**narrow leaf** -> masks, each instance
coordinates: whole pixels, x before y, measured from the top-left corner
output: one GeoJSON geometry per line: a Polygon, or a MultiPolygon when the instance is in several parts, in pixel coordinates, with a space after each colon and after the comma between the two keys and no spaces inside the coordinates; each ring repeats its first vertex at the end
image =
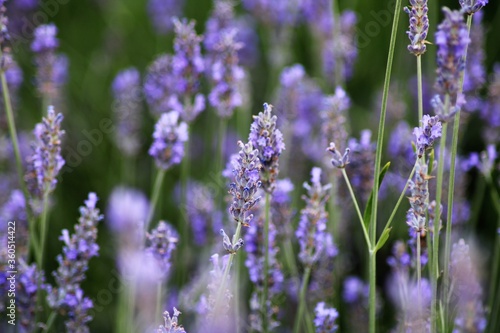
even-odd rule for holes
{"type": "MultiPolygon", "coordinates": [[[[367,202],[367,203],[363,216],[363,220],[366,228],[370,227],[369,226],[372,212],[373,198],[373,188],[372,191],[367,202]]],[[[379,189],[381,185],[386,173],[388,170],[390,166],[391,162],[387,162],[387,163],[381,170],[379,176],[379,189]]]]}
{"type": "Polygon", "coordinates": [[[375,251],[377,251],[383,247],[389,238],[390,232],[392,228],[392,227],[385,229],[376,245],[375,251]]]}

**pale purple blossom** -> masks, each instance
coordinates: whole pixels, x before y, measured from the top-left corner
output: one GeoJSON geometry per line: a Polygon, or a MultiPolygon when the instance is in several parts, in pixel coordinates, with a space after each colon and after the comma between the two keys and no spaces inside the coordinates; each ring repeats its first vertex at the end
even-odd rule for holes
{"type": "Polygon", "coordinates": [[[334,308],[326,306],[325,302],[321,302],[316,305],[314,310],[315,314],[314,324],[316,333],[330,333],[337,332],[338,327],[335,323],[339,316],[338,311],[334,308]]]}

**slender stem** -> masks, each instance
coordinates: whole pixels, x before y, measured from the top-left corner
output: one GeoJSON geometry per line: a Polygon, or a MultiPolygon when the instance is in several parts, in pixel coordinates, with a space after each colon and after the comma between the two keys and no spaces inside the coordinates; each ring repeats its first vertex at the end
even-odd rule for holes
{"type": "MultiPolygon", "coordinates": [[[[417,262],[416,266],[417,272],[417,290],[419,291],[419,295],[420,295],[420,291],[421,275],[421,236],[420,232],[421,231],[417,232],[417,262]]],[[[420,303],[418,309],[420,310],[420,303]]]]}
{"type": "Polygon", "coordinates": [[[57,316],[57,312],[56,311],[52,311],[50,314],[46,323],[44,326],[43,331],[46,332],[50,332],[50,329],[54,322],[57,316]]]}
{"type": "Polygon", "coordinates": [[[293,249],[292,244],[290,238],[286,237],[288,238],[284,241],[284,245],[285,259],[290,270],[292,276],[294,277],[298,277],[298,269],[294,258],[295,258],[293,249]]]}
{"type": "Polygon", "coordinates": [[[417,55],[416,57],[417,61],[417,76],[418,96],[418,116],[419,122],[422,120],[423,116],[423,102],[422,81],[422,70],[421,59],[421,55],[417,55]]]}
{"type": "MultiPolygon", "coordinates": [[[[444,294],[448,294],[449,258],[451,250],[451,236],[453,212],[454,185],[455,181],[456,158],[458,147],[458,139],[460,123],[460,108],[458,108],[454,118],[453,134],[452,136],[450,169],[448,185],[447,223],[445,242],[444,265],[444,272],[443,276],[444,288],[444,294]]],[[[457,96],[462,95],[464,76],[464,71],[461,72],[457,96]]],[[[444,316],[443,320],[447,325],[448,311],[448,304],[444,303],[444,316]]],[[[472,15],[468,15],[467,20],[468,36],[470,33],[472,19],[472,15]]],[[[467,49],[468,45],[466,45],[464,60],[464,64],[466,63],[467,49]]]]}
{"type": "Polygon", "coordinates": [[[371,244],[372,244],[365,226],[363,216],[361,213],[359,206],[354,193],[347,174],[345,170],[345,169],[342,168],[342,173],[350,193],[353,202],[360,222],[362,228],[366,243],[369,249],[371,249],[371,244]]]}
{"type": "Polygon", "coordinates": [[[262,316],[262,322],[263,332],[267,332],[268,325],[267,320],[267,311],[268,291],[268,287],[269,257],[269,234],[270,212],[270,202],[271,194],[266,192],[265,199],[265,210],[264,233],[264,245],[264,280],[263,293],[261,302],[262,316]]]}
{"type": "Polygon", "coordinates": [[[242,274],[241,273],[241,269],[242,259],[244,259],[240,256],[236,258],[235,259],[235,266],[236,271],[235,278],[234,289],[235,313],[236,333],[240,333],[241,332],[240,315],[241,317],[240,296],[240,282],[242,274]]]}
{"type": "Polygon", "coordinates": [[[337,206],[338,186],[338,178],[335,170],[330,171],[330,182],[331,186],[329,201],[329,221],[330,223],[328,228],[332,233],[337,246],[339,246],[340,237],[339,236],[339,210],[337,206]]]}
{"type": "MultiPolygon", "coordinates": [[[[443,178],[444,165],[447,130],[448,125],[445,121],[442,126],[442,132],[438,164],[436,192],[436,204],[433,231],[433,244],[432,249],[433,265],[431,274],[430,274],[432,286],[432,294],[431,317],[433,332],[437,332],[438,315],[437,310],[437,287],[439,275],[439,237],[441,214],[441,202],[443,178]]],[[[447,96],[445,106],[447,111],[448,102],[449,98],[447,96]]]]}
{"type": "Polygon", "coordinates": [[[148,231],[150,223],[153,218],[155,210],[159,197],[160,194],[163,181],[166,171],[162,169],[158,169],[155,181],[151,198],[151,202],[150,207],[145,225],[144,226],[146,232],[148,231]]]}
{"type": "Polygon", "coordinates": [[[45,242],[47,234],[47,228],[49,209],[49,192],[47,189],[44,193],[43,198],[43,210],[41,218],[41,240],[40,242],[41,246],[38,253],[38,264],[40,269],[43,269],[43,262],[45,254],[45,242]]]}
{"type": "Polygon", "coordinates": [[[299,296],[299,305],[298,312],[295,319],[294,329],[293,332],[295,333],[304,332],[302,331],[301,330],[301,322],[304,316],[304,313],[306,305],[306,296],[307,288],[311,271],[311,267],[306,267],[304,272],[300,291],[299,296]]]}
{"type": "Polygon", "coordinates": [[[127,313],[126,322],[128,322],[126,329],[127,332],[135,332],[135,310],[136,288],[136,284],[135,277],[131,282],[129,287],[128,294],[128,302],[127,313]]]}
{"type": "Polygon", "coordinates": [[[156,311],[155,320],[159,320],[160,317],[161,319],[162,309],[162,301],[163,297],[162,292],[162,281],[158,281],[157,284],[156,303],[156,311]]]}
{"type": "Polygon", "coordinates": [[[389,228],[404,197],[410,182],[415,172],[416,168],[417,162],[416,162],[406,182],[404,187],[392,212],[383,229],[382,233],[388,228],[389,228]]]}
{"type": "MultiPolygon", "coordinates": [[[[377,216],[379,181],[379,177],[381,167],[382,151],[384,136],[384,132],[388,95],[390,84],[390,80],[394,55],[398,26],[399,18],[401,10],[401,0],[396,0],[394,12],[394,16],[391,34],[384,84],[382,99],[380,119],[379,123],[377,140],[374,172],[373,199],[371,219],[369,227],[370,229],[370,236],[367,244],[376,244],[377,216]]],[[[370,261],[369,265],[370,277],[370,292],[369,319],[370,333],[376,333],[376,281],[375,277],[376,271],[376,253],[369,245],[370,251],[370,261]]]]}
{"type": "Polygon", "coordinates": [[[369,305],[369,321],[370,325],[369,329],[370,333],[376,333],[376,308],[375,304],[376,300],[376,251],[371,249],[370,248],[369,259],[369,305]]]}

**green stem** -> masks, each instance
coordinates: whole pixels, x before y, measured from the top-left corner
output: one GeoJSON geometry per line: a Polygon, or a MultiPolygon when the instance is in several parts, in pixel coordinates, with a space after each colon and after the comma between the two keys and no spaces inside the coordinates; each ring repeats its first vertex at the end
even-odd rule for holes
{"type": "Polygon", "coordinates": [[[234,291],[235,311],[236,333],[240,333],[241,332],[240,315],[241,317],[240,296],[240,285],[242,273],[241,270],[242,258],[241,256],[236,258],[235,259],[235,266],[236,271],[235,278],[235,284],[234,282],[235,287],[234,291]]]}
{"type": "Polygon", "coordinates": [[[295,258],[293,249],[292,244],[289,237],[284,241],[284,245],[285,259],[286,261],[291,274],[294,277],[298,277],[298,269],[294,258],[295,258]]]}
{"type": "MultiPolygon", "coordinates": [[[[460,123],[460,108],[458,108],[454,118],[454,122],[451,147],[451,154],[450,169],[448,185],[447,221],[446,235],[445,240],[444,267],[443,281],[444,283],[444,293],[446,296],[448,292],[449,262],[451,250],[451,236],[453,212],[454,185],[455,181],[456,158],[458,147],[458,139],[460,123]]],[[[464,76],[464,71],[461,72],[457,96],[462,95],[464,76]]],[[[446,301],[444,305],[444,316],[443,320],[447,326],[448,320],[448,305],[446,301]]],[[[470,33],[472,19],[472,15],[468,15],[467,20],[468,36],[470,33]]],[[[464,59],[464,65],[467,59],[467,46],[466,44],[464,59]]]]}
{"type": "MultiPolygon", "coordinates": [[[[416,266],[417,272],[417,290],[419,291],[419,295],[420,295],[420,291],[421,275],[421,243],[420,245],[421,239],[421,234],[419,230],[417,233],[417,262],[416,266]]],[[[420,304],[417,305],[419,305],[418,308],[420,312],[420,304]]]]}
{"type": "Polygon", "coordinates": [[[331,232],[338,247],[340,246],[339,241],[340,241],[339,232],[339,210],[336,203],[337,202],[338,188],[338,178],[336,172],[336,170],[332,170],[330,174],[330,181],[331,187],[329,201],[329,221],[330,223],[328,228],[331,232]]]}
{"type": "Polygon", "coordinates": [[[369,297],[369,318],[370,328],[369,326],[370,333],[376,332],[376,308],[375,304],[376,300],[376,250],[370,249],[369,256],[369,297]]]}
{"type": "Polygon", "coordinates": [[[162,312],[162,301],[163,297],[162,292],[162,281],[158,281],[157,284],[156,304],[156,311],[155,320],[157,320],[161,319],[162,312]]]}
{"type": "MultiPolygon", "coordinates": [[[[441,202],[443,179],[444,165],[447,130],[448,125],[445,121],[442,126],[442,131],[438,164],[436,192],[436,204],[433,231],[432,260],[433,265],[431,275],[430,273],[432,288],[431,321],[432,321],[433,332],[437,332],[438,315],[437,308],[438,299],[437,296],[437,287],[439,275],[439,238],[441,214],[441,202]]],[[[449,99],[447,96],[445,105],[445,109],[448,110],[449,99]]]]}
{"type": "Polygon", "coordinates": [[[371,249],[371,244],[372,244],[365,226],[363,216],[361,213],[359,206],[354,193],[347,174],[344,168],[341,169],[341,170],[349,191],[354,205],[360,222],[368,249],[372,250],[371,249]]]}
{"type": "Polygon", "coordinates": [[[263,332],[267,332],[268,325],[267,320],[267,309],[268,291],[268,287],[269,257],[269,234],[270,212],[270,200],[271,194],[266,192],[265,199],[265,210],[264,233],[264,245],[264,280],[263,293],[261,302],[262,316],[262,320],[263,332]]]}
{"type": "Polygon", "coordinates": [[[126,328],[126,332],[130,332],[131,333],[135,332],[135,313],[136,283],[135,278],[131,281],[128,292],[128,297],[127,316],[124,321],[129,323],[128,324],[126,328]]]}
{"type": "Polygon", "coordinates": [[[43,197],[43,210],[41,218],[41,245],[40,249],[38,253],[38,259],[37,261],[40,269],[43,269],[43,262],[45,255],[45,245],[47,229],[48,218],[49,210],[49,191],[45,190],[43,197]]]}
{"type": "Polygon", "coordinates": [[[307,288],[311,271],[311,267],[306,267],[304,272],[300,291],[299,296],[299,305],[298,312],[295,319],[294,330],[293,332],[295,333],[304,332],[302,331],[301,330],[301,323],[303,316],[304,318],[304,313],[306,305],[306,296],[307,288]]]}
{"type": "Polygon", "coordinates": [[[423,102],[422,81],[422,70],[421,59],[421,55],[417,55],[416,57],[417,61],[417,76],[418,96],[418,116],[419,122],[422,120],[423,116],[423,102]]]}
{"type": "Polygon", "coordinates": [[[147,232],[149,230],[149,226],[154,215],[155,210],[159,197],[160,194],[163,181],[166,171],[162,169],[158,169],[157,174],[153,188],[153,192],[152,192],[150,208],[148,214],[148,216],[146,222],[144,226],[144,230],[147,232]]]}
{"type": "Polygon", "coordinates": [[[52,311],[48,318],[48,319],[44,327],[43,331],[46,332],[50,332],[50,329],[54,322],[57,316],[57,312],[56,311],[52,311]]]}
{"type": "MultiPolygon", "coordinates": [[[[394,16],[389,47],[382,99],[380,120],[379,123],[376,149],[373,192],[373,201],[371,219],[369,227],[370,228],[368,244],[376,244],[377,216],[379,181],[379,176],[381,167],[382,151],[384,136],[384,132],[388,95],[390,84],[390,80],[394,55],[398,26],[399,18],[401,11],[401,0],[396,0],[394,12],[394,16]]],[[[376,252],[370,247],[370,300],[369,319],[370,333],[376,333],[376,298],[375,287],[376,259],[376,252]]]]}

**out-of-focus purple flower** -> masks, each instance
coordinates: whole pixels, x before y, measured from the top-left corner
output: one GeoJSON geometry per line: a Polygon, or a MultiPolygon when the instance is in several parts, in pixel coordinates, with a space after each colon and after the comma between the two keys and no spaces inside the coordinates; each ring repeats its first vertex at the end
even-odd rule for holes
{"type": "Polygon", "coordinates": [[[242,47],[238,51],[238,56],[240,64],[247,67],[253,67],[257,63],[259,55],[259,38],[256,32],[257,30],[256,24],[254,18],[249,15],[242,15],[235,19],[234,25],[237,30],[236,40],[241,43],[242,47]]]}
{"type": "Polygon", "coordinates": [[[299,11],[300,0],[276,0],[272,1],[266,0],[243,0],[243,6],[257,18],[265,24],[271,26],[289,26],[294,24],[298,18],[297,15],[299,11]]]}
{"type": "Polygon", "coordinates": [[[454,332],[483,332],[487,326],[486,313],[482,305],[482,290],[474,263],[471,257],[470,249],[463,239],[461,239],[453,245],[450,258],[450,276],[451,282],[454,287],[455,305],[457,309],[457,314],[455,318],[455,325],[454,332]]]}
{"type": "Polygon", "coordinates": [[[414,164],[416,156],[411,144],[413,138],[411,130],[407,122],[405,121],[400,121],[395,127],[391,133],[389,140],[388,147],[388,153],[392,159],[400,160],[404,160],[404,166],[411,166],[414,164]]]}
{"type": "Polygon", "coordinates": [[[480,115],[484,122],[486,126],[483,136],[487,144],[496,144],[500,139],[500,69],[500,64],[496,63],[493,68],[493,73],[491,76],[490,83],[488,89],[488,101],[485,107],[480,110],[480,115]]]}
{"type": "Polygon", "coordinates": [[[160,221],[157,227],[147,234],[147,246],[145,249],[146,253],[152,255],[158,263],[164,278],[168,276],[170,272],[172,252],[176,249],[179,238],[177,233],[173,227],[163,221],[160,221]]]}
{"type": "Polygon", "coordinates": [[[184,0],[149,0],[147,8],[153,24],[158,34],[166,34],[172,31],[173,27],[172,19],[175,17],[181,16],[184,4],[184,0]]]}
{"type": "Polygon", "coordinates": [[[24,196],[21,190],[16,189],[11,192],[9,199],[3,206],[0,211],[0,216],[3,221],[15,221],[19,223],[23,223],[27,222],[26,204],[24,196]]]}
{"type": "Polygon", "coordinates": [[[57,27],[53,24],[42,25],[36,28],[34,33],[35,37],[32,43],[31,48],[36,55],[35,61],[37,68],[37,75],[36,82],[37,88],[41,96],[46,99],[52,104],[59,98],[61,85],[64,85],[67,79],[68,65],[68,58],[63,55],[55,54],[60,42],[56,39],[57,32],[57,27]]]}
{"type": "Polygon", "coordinates": [[[437,76],[435,86],[436,90],[441,94],[450,96],[452,106],[457,103],[457,95],[459,88],[459,81],[465,67],[464,58],[467,46],[470,41],[467,27],[464,21],[463,12],[455,10],[453,11],[448,8],[444,7],[443,10],[445,17],[442,23],[438,26],[438,30],[435,35],[436,43],[438,48],[437,53],[437,76]]]}
{"type": "Polygon", "coordinates": [[[339,327],[335,323],[339,315],[337,309],[330,307],[326,307],[326,304],[323,302],[321,302],[316,305],[315,310],[315,320],[314,318],[315,332],[318,333],[332,333],[337,331],[339,327]]]}
{"type": "Polygon", "coordinates": [[[173,313],[172,318],[167,310],[163,313],[165,324],[160,326],[156,331],[155,329],[155,333],[186,333],[186,332],[182,326],[178,323],[178,316],[182,313],[179,311],[174,307],[173,309],[173,313]]]}
{"type": "Polygon", "coordinates": [[[211,15],[207,21],[205,26],[204,39],[204,44],[205,48],[209,54],[215,52],[217,46],[220,42],[221,35],[221,31],[234,28],[234,24],[235,16],[234,9],[235,3],[230,0],[215,0],[213,9],[211,15]]]}
{"type": "Polygon", "coordinates": [[[251,125],[248,141],[251,142],[253,147],[258,150],[259,158],[261,164],[260,175],[261,184],[264,191],[271,193],[273,192],[275,184],[279,171],[279,157],[285,148],[285,145],[283,141],[283,136],[280,130],[276,128],[277,116],[272,114],[272,106],[264,102],[264,111],[253,117],[254,121],[251,125]]]}
{"type": "Polygon", "coordinates": [[[405,7],[404,10],[410,17],[410,23],[409,30],[407,33],[411,43],[408,47],[409,52],[417,56],[422,55],[426,50],[426,40],[429,27],[429,23],[427,14],[428,10],[427,4],[427,0],[410,0],[411,7],[405,7]]]}
{"type": "Polygon", "coordinates": [[[362,281],[362,280],[354,276],[350,276],[345,279],[343,286],[343,295],[342,293],[343,298],[346,303],[351,304],[359,302],[364,302],[368,298],[369,292],[369,286],[362,281]]]}
{"type": "Polygon", "coordinates": [[[68,332],[88,332],[88,328],[85,324],[93,318],[87,314],[92,307],[92,301],[88,298],[83,296],[83,292],[80,287],[81,282],[85,279],[85,273],[88,268],[88,263],[91,258],[98,255],[99,246],[96,244],[97,234],[97,224],[103,217],[96,205],[98,199],[95,193],[89,193],[88,199],[85,202],[85,206],[80,207],[80,216],[78,224],[75,227],[75,233],[70,236],[68,230],[64,229],[60,238],[64,243],[63,254],[56,256],[59,266],[54,275],[57,287],[53,288],[49,285],[45,285],[47,292],[47,302],[51,308],[58,311],[62,314],[67,314],[68,318],[65,323],[68,332]]]}
{"type": "Polygon", "coordinates": [[[366,129],[361,131],[359,141],[354,138],[349,139],[348,146],[350,149],[349,164],[349,168],[346,169],[353,186],[358,189],[362,199],[366,202],[371,192],[373,184],[373,168],[375,157],[375,144],[371,140],[371,131],[366,129]]]}
{"type": "Polygon", "coordinates": [[[61,155],[61,140],[65,132],[60,126],[64,116],[60,113],[56,114],[53,107],[49,105],[47,116],[42,119],[42,123],[37,124],[33,132],[36,141],[32,143],[33,153],[30,159],[28,168],[29,172],[26,176],[28,187],[32,195],[37,198],[41,198],[55,189],[57,182],[57,177],[60,170],[64,166],[65,162],[61,155]]]}
{"type": "Polygon", "coordinates": [[[273,216],[272,220],[277,230],[278,242],[285,239],[289,240],[293,232],[291,227],[292,225],[291,221],[295,214],[295,210],[292,209],[291,204],[292,200],[291,193],[294,189],[294,184],[287,178],[281,180],[277,180],[275,189],[271,201],[271,215],[273,216]]]}
{"type": "Polygon", "coordinates": [[[223,30],[221,34],[219,42],[215,48],[215,52],[209,73],[209,78],[213,87],[208,97],[211,106],[215,108],[220,117],[227,118],[231,116],[235,108],[241,106],[242,102],[242,97],[240,91],[240,83],[244,76],[244,70],[237,64],[239,63],[237,51],[243,47],[241,43],[236,41],[235,37],[237,32],[236,30],[223,30]]]}
{"type": "Polygon", "coordinates": [[[345,147],[347,139],[346,119],[347,111],[350,106],[350,100],[345,91],[341,87],[337,87],[334,95],[324,97],[320,114],[322,123],[321,126],[322,146],[325,147],[332,141],[341,147],[345,147]]]}
{"type": "Polygon", "coordinates": [[[162,115],[155,126],[155,131],[153,135],[154,140],[149,150],[149,155],[154,158],[158,168],[166,170],[177,164],[179,164],[184,156],[184,144],[188,139],[188,128],[186,123],[182,122],[179,123],[179,114],[175,111],[162,114],[162,115]]]}
{"type": "Polygon", "coordinates": [[[171,100],[175,87],[175,79],[172,73],[172,57],[169,55],[162,55],[157,57],[149,67],[148,67],[143,89],[145,97],[151,111],[154,115],[159,116],[163,113],[170,111],[172,109],[171,104],[171,100]]]}
{"type": "Polygon", "coordinates": [[[118,73],[113,82],[112,87],[114,98],[113,109],[115,119],[117,123],[117,129],[115,132],[115,141],[120,150],[127,156],[135,156],[139,151],[141,145],[140,138],[140,130],[142,123],[141,110],[142,112],[141,94],[141,88],[140,75],[138,70],[134,68],[129,68],[118,73]]]}
{"type": "Polygon", "coordinates": [[[276,184],[274,192],[273,191],[272,201],[278,204],[283,204],[291,202],[291,198],[290,193],[294,190],[294,186],[290,179],[286,178],[287,179],[281,179],[276,181],[276,184]]]}
{"type": "Polygon", "coordinates": [[[326,0],[303,0],[300,4],[301,8],[301,12],[304,16],[307,22],[311,25],[315,32],[319,34],[320,37],[325,40],[333,38],[334,28],[333,4],[332,1],[326,0]]]}
{"type": "Polygon", "coordinates": [[[182,110],[176,110],[180,113],[182,118],[188,123],[192,122],[205,107],[205,100],[203,95],[199,93],[199,85],[200,79],[205,69],[205,62],[201,54],[201,50],[200,43],[204,37],[197,35],[194,28],[195,22],[191,21],[174,19],[174,24],[176,37],[174,43],[174,55],[172,58],[172,73],[175,78],[174,90],[176,94],[174,98],[178,101],[173,103],[173,105],[182,105],[182,110]],[[178,102],[181,99],[183,103],[178,102]]]}
{"type": "Polygon", "coordinates": [[[482,22],[484,12],[480,11],[473,16],[473,23],[470,32],[470,44],[467,53],[467,58],[464,76],[463,91],[466,97],[466,101],[464,108],[466,111],[471,112],[482,109],[484,106],[484,102],[480,96],[480,91],[486,83],[485,54],[485,41],[484,39],[485,33],[482,22]]]}
{"type": "Polygon", "coordinates": [[[328,214],[325,209],[325,205],[329,197],[330,184],[326,185],[321,185],[321,169],[316,167],[311,170],[311,184],[304,183],[304,187],[307,191],[307,196],[303,196],[307,206],[301,210],[301,215],[298,227],[295,233],[300,246],[299,259],[306,266],[310,267],[316,263],[323,256],[333,257],[337,254],[337,250],[333,245],[333,241],[331,235],[327,231],[328,214]]]}
{"type": "Polygon", "coordinates": [[[39,282],[44,282],[44,273],[37,269],[36,264],[28,265],[21,259],[19,263],[16,285],[16,306],[19,316],[17,321],[20,325],[22,332],[30,332],[34,330],[36,325],[36,320],[35,320],[37,309],[37,294],[39,282]]]}
{"type": "Polygon", "coordinates": [[[150,205],[146,196],[140,191],[132,188],[122,187],[121,186],[114,189],[109,198],[106,217],[109,223],[109,227],[113,232],[124,233],[138,227],[142,227],[147,217],[150,205]]]}
{"type": "Polygon", "coordinates": [[[411,196],[409,199],[411,207],[407,213],[407,224],[413,229],[415,233],[420,233],[421,237],[425,237],[426,232],[425,227],[429,196],[428,181],[430,177],[427,174],[427,165],[420,158],[417,162],[415,170],[415,180],[410,183],[409,187],[411,192],[411,196]]]}
{"type": "Polygon", "coordinates": [[[259,159],[259,153],[257,149],[254,149],[251,142],[244,144],[240,141],[238,143],[240,150],[237,160],[233,160],[233,168],[234,180],[230,185],[229,193],[232,195],[232,202],[229,211],[235,221],[244,225],[249,225],[253,218],[253,214],[247,215],[247,214],[254,205],[260,200],[260,196],[257,195],[257,190],[260,188],[261,184],[259,173],[261,167],[259,159]]]}
{"type": "Polygon", "coordinates": [[[418,158],[422,157],[427,149],[431,148],[434,142],[437,138],[441,137],[442,124],[439,120],[438,116],[434,116],[424,115],[421,121],[422,123],[421,127],[414,128],[413,134],[415,135],[416,139],[417,152],[418,158]]]}
{"type": "Polygon", "coordinates": [[[466,14],[471,15],[477,12],[488,3],[488,0],[459,0],[460,5],[462,9],[466,14]]]}
{"type": "MultiPolygon", "coordinates": [[[[210,280],[207,287],[208,291],[208,295],[207,302],[203,305],[207,308],[202,310],[207,312],[208,322],[203,320],[203,325],[204,329],[210,328],[210,329],[222,327],[222,328],[227,329],[231,324],[227,319],[227,313],[230,308],[232,295],[229,288],[222,290],[224,299],[225,301],[220,304],[216,304],[221,282],[222,282],[224,273],[228,264],[229,255],[226,255],[220,258],[218,254],[213,254],[210,259],[213,268],[210,272],[210,280]]],[[[227,279],[231,279],[229,275],[227,279]]],[[[212,330],[213,332],[217,332],[216,330],[212,330]]],[[[228,285],[227,282],[225,288],[228,285]]]]}

